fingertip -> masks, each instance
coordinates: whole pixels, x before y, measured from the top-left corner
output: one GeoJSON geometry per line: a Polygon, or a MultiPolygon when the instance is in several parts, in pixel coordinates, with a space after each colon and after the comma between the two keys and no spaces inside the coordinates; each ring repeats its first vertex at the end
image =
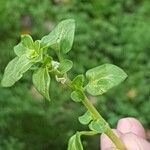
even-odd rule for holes
{"type": "Polygon", "coordinates": [[[133,133],[127,133],[125,134],[120,137],[121,139],[125,145],[127,149],[128,150],[150,150],[150,143],[149,143],[144,139],[140,137],[139,137],[133,133]]]}
{"type": "Polygon", "coordinates": [[[124,133],[129,133],[131,132],[137,135],[138,136],[143,137],[141,138],[145,138],[146,137],[145,132],[145,131],[142,125],[138,120],[134,118],[129,117],[127,118],[123,118],[119,120],[117,126],[117,130],[118,130],[123,133],[126,134],[124,133]]]}

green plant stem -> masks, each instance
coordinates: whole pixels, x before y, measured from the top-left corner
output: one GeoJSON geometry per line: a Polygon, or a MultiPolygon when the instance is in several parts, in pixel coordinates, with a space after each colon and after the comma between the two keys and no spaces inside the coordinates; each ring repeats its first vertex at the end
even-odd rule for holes
{"type": "Polygon", "coordinates": [[[105,126],[105,130],[104,132],[112,141],[116,146],[117,149],[122,150],[126,150],[126,149],[123,143],[116,135],[109,126],[108,124],[99,113],[93,105],[85,95],[85,99],[82,101],[85,107],[92,113],[94,118],[97,119],[99,119],[101,123],[102,124],[107,126],[105,126]]]}
{"type": "Polygon", "coordinates": [[[87,135],[88,136],[92,136],[97,134],[97,132],[93,131],[81,131],[80,134],[87,135]]]}
{"type": "MultiPolygon", "coordinates": [[[[104,119],[99,113],[90,101],[83,92],[84,98],[82,101],[82,102],[86,108],[90,111],[94,118],[95,119],[99,119],[101,123],[102,126],[103,124],[104,128],[104,132],[111,140],[116,146],[117,150],[126,150],[126,149],[123,143],[116,135],[112,130],[108,124],[104,119]]],[[[65,84],[70,88],[73,90],[76,90],[72,87],[71,82],[71,81],[67,76],[65,84]]]]}

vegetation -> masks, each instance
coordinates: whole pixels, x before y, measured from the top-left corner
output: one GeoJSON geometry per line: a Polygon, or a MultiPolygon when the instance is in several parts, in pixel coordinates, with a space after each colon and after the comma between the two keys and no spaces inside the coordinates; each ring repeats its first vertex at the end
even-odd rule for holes
{"type": "MultiPolygon", "coordinates": [[[[0,33],[1,40],[0,41],[0,58],[0,79],[2,76],[4,68],[8,62],[14,57],[13,46],[17,44],[21,33],[30,33],[34,39],[38,39],[50,31],[55,24],[64,18],[75,18],[77,25],[75,40],[72,51],[66,56],[74,61],[73,74],[70,74],[71,79],[78,74],[85,73],[85,71],[98,65],[96,64],[111,63],[115,64],[125,69],[129,77],[124,84],[119,85],[119,87],[113,89],[106,94],[96,98],[90,97],[97,108],[111,125],[114,126],[116,122],[120,117],[127,116],[134,116],[141,120],[146,127],[150,126],[149,109],[150,105],[149,90],[150,62],[148,58],[149,54],[150,24],[149,18],[150,10],[149,0],[135,1],[136,0],[117,1],[113,0],[97,1],[68,1],[70,0],[53,1],[45,0],[41,2],[25,0],[23,3],[18,0],[10,1],[0,1],[0,20],[1,24],[0,33]],[[118,88],[120,89],[118,93],[118,88]]],[[[24,78],[12,88],[8,89],[4,89],[0,87],[0,109],[1,113],[0,130],[0,148],[5,150],[10,149],[34,149],[38,150],[43,149],[66,149],[68,139],[75,131],[80,129],[87,130],[84,128],[78,124],[77,116],[81,115],[85,110],[82,106],[73,104],[68,97],[69,92],[65,93],[51,80],[51,99],[55,99],[50,104],[43,100],[41,96],[37,94],[31,84],[30,75],[26,74],[24,78]],[[59,132],[57,129],[59,124],[59,132]],[[69,129],[71,125],[73,129],[69,129]]],[[[98,149],[99,145],[99,137],[83,140],[84,149],[98,149]]]]}
{"type": "Polygon", "coordinates": [[[84,115],[79,117],[79,122],[84,125],[88,125],[88,126],[91,131],[79,131],[69,139],[68,150],[84,150],[80,139],[81,135],[89,135],[87,136],[95,135],[99,133],[104,133],[115,143],[117,148],[121,150],[125,150],[123,143],[119,139],[113,132],[108,124],[99,113],[88,99],[86,95],[86,92],[94,96],[101,95],[106,92],[111,88],[117,85],[124,80],[127,76],[125,72],[120,68],[114,65],[110,64],[104,64],[91,69],[86,72],[86,79],[88,80],[86,85],[84,84],[85,78],[83,74],[77,75],[73,80],[69,79],[68,75],[68,71],[72,68],[73,64],[71,60],[65,58],[65,55],[71,50],[74,38],[75,26],[75,21],[72,19],[67,19],[60,22],[49,34],[45,36],[40,40],[33,41],[32,37],[26,34],[21,36],[21,42],[14,47],[14,51],[17,56],[9,62],[5,69],[3,77],[1,83],[3,87],[9,87],[11,86],[22,77],[24,73],[30,69],[34,70],[32,77],[32,80],[35,87],[39,92],[43,96],[50,101],[49,91],[50,87],[51,76],[54,75],[56,81],[66,86],[72,90],[71,99],[76,102],[82,102],[87,110],[84,115]],[[54,60],[50,53],[53,49],[57,56],[57,60],[54,60]]]}

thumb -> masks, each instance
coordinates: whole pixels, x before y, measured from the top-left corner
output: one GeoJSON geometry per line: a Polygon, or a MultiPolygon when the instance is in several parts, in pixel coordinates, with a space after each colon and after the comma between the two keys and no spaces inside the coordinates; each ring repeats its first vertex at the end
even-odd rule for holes
{"type": "Polygon", "coordinates": [[[128,150],[150,150],[150,143],[148,143],[145,139],[145,133],[144,129],[142,125],[138,120],[134,118],[129,117],[127,118],[120,119],[117,125],[117,130],[118,130],[122,133],[123,133],[120,137],[120,138],[123,142],[125,145],[127,149],[128,150]]]}
{"type": "Polygon", "coordinates": [[[125,134],[120,137],[123,142],[125,145],[127,149],[128,150],[150,150],[150,143],[148,142],[144,139],[138,136],[133,133],[127,133],[125,134]]]}
{"type": "Polygon", "coordinates": [[[140,137],[145,138],[146,138],[145,131],[141,123],[136,119],[131,117],[126,117],[128,118],[123,118],[119,120],[117,126],[117,130],[118,130],[122,133],[124,134],[129,133],[131,132],[140,137]]]}
{"type": "MultiPolygon", "coordinates": [[[[144,129],[142,125],[139,121],[134,118],[124,118],[120,120],[119,121],[117,127],[117,128],[116,132],[118,133],[118,137],[122,140],[125,145],[127,149],[128,150],[150,150],[150,143],[145,140],[145,133],[144,129]]],[[[101,137],[101,149],[104,150],[112,150],[116,149],[115,146],[110,140],[107,136],[103,135],[101,137]]]]}
{"type": "Polygon", "coordinates": [[[128,117],[129,118],[124,118],[120,120],[119,121],[117,126],[117,130],[118,130],[122,133],[123,133],[120,137],[122,141],[123,141],[126,146],[127,150],[150,150],[150,143],[145,140],[145,133],[144,129],[142,125],[138,120],[134,118],[128,117]]]}

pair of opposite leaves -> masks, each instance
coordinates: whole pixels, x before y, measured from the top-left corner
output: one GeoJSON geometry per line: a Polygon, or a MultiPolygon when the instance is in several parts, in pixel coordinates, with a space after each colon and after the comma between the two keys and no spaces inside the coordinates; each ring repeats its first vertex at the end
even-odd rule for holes
{"type": "Polygon", "coordinates": [[[88,113],[91,113],[87,111],[83,116],[79,117],[79,121],[83,124],[89,124],[89,127],[91,131],[84,131],[76,132],[76,134],[75,134],[69,139],[68,146],[68,150],[83,150],[83,147],[81,141],[81,136],[84,135],[89,135],[87,136],[95,135],[99,133],[103,133],[107,128],[107,124],[105,124],[105,125],[100,122],[100,120],[92,120],[91,115],[88,113]]]}

